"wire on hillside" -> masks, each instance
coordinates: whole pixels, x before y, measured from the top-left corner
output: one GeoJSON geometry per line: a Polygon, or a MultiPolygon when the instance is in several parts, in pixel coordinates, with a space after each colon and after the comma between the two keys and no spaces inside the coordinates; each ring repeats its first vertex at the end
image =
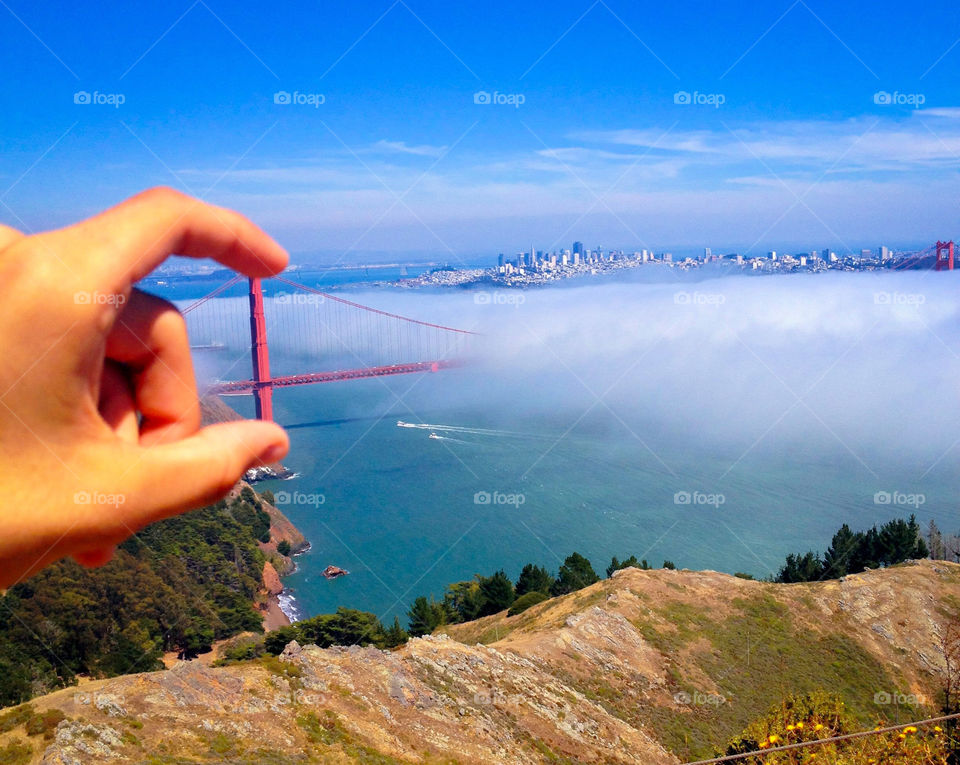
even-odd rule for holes
{"type": "Polygon", "coordinates": [[[901,730],[910,727],[917,727],[960,718],[960,713],[938,717],[865,731],[810,741],[791,744],[749,752],[729,755],[686,763],[686,765],[709,765],[747,759],[753,757],[761,757],[772,753],[792,750],[842,741],[901,730]]]}

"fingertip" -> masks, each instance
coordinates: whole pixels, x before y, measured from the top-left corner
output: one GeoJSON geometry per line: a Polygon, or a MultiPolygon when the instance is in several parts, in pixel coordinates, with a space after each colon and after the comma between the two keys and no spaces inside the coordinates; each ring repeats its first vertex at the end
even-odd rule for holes
{"type": "Polygon", "coordinates": [[[289,438],[285,430],[275,423],[260,421],[249,421],[251,435],[247,442],[252,447],[256,456],[250,467],[265,466],[275,463],[284,458],[289,452],[289,438]],[[254,442],[258,446],[253,446],[254,442]]]}
{"type": "Polygon", "coordinates": [[[116,551],[116,547],[110,546],[111,547],[99,548],[75,553],[73,556],[77,563],[88,568],[96,568],[104,565],[112,560],[116,551]]]}

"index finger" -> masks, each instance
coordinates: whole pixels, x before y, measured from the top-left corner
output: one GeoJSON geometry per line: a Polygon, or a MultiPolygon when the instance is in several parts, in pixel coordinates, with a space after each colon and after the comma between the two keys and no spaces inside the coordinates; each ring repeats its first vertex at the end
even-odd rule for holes
{"type": "Polygon", "coordinates": [[[112,284],[116,291],[122,291],[151,272],[171,254],[200,258],[209,257],[232,269],[252,277],[266,277],[281,272],[290,258],[284,249],[246,217],[228,209],[214,206],[169,188],[159,187],[141,193],[91,218],[55,234],[78,236],[108,248],[107,257],[92,258],[79,247],[68,247],[62,257],[72,259],[79,272],[92,273],[100,285],[112,284]]]}

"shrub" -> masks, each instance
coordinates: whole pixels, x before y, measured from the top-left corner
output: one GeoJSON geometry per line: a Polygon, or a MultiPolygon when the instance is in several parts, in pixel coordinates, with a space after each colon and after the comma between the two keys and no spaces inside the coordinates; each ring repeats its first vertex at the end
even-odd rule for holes
{"type": "Polygon", "coordinates": [[[514,616],[521,613],[526,610],[535,605],[549,599],[549,596],[541,592],[528,592],[516,599],[508,611],[508,616],[514,616]]]}

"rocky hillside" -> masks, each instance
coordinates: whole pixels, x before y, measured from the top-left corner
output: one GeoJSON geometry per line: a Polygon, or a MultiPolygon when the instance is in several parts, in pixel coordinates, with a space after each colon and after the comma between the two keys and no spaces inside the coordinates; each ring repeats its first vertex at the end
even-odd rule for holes
{"type": "Polygon", "coordinates": [[[0,718],[0,751],[24,763],[157,762],[565,763],[675,763],[708,755],[790,692],[822,688],[842,694],[848,708],[866,727],[881,718],[907,720],[933,706],[942,666],[937,637],[946,621],[960,616],[960,565],[926,561],[815,584],[777,585],[744,580],[713,572],[626,569],[587,589],[542,603],[512,618],[502,614],[449,628],[449,633],[415,640],[393,653],[365,647],[322,649],[291,644],[283,656],[215,669],[187,661],[170,670],[96,681],[43,697],[0,718]]]}

